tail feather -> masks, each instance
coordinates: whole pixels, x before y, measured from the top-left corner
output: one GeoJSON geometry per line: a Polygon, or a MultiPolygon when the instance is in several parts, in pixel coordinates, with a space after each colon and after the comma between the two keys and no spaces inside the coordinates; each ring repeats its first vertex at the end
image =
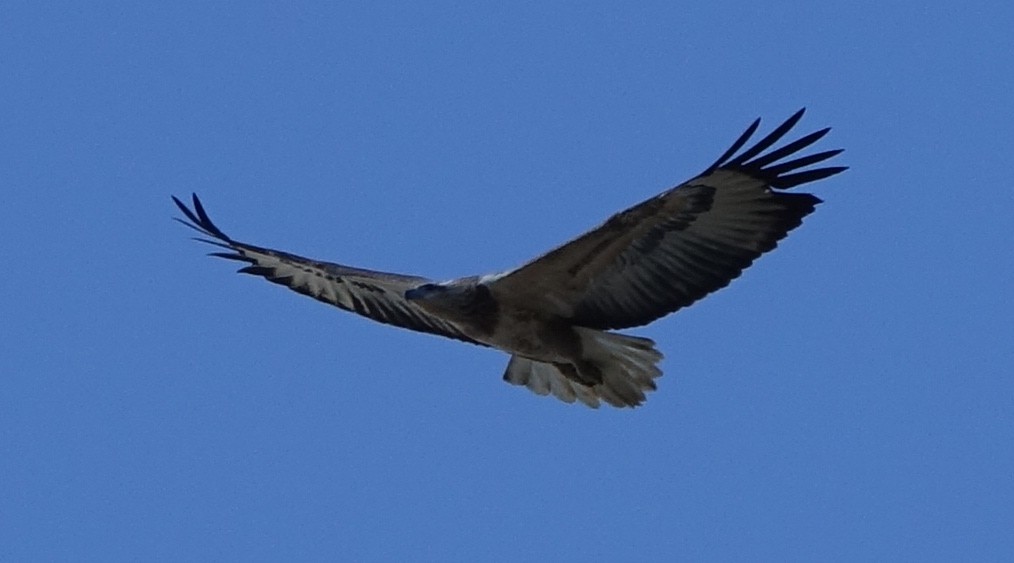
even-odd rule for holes
{"type": "Polygon", "coordinates": [[[564,402],[573,403],[578,400],[592,408],[597,408],[600,403],[592,388],[577,383],[565,377],[555,364],[540,362],[519,356],[512,355],[504,375],[504,380],[512,384],[526,386],[533,392],[543,396],[551,394],[564,402]]]}
{"type": "Polygon", "coordinates": [[[632,407],[640,405],[646,398],[645,392],[656,390],[654,379],[663,374],[656,364],[662,359],[662,354],[654,348],[654,342],[649,339],[588,329],[578,329],[584,349],[584,360],[593,363],[601,373],[602,382],[594,385],[585,385],[567,377],[557,365],[533,360],[519,356],[512,356],[504,375],[504,380],[512,384],[525,386],[535,393],[541,395],[551,394],[564,402],[572,403],[578,400],[590,407],[597,408],[602,401],[617,407],[632,407]]]}

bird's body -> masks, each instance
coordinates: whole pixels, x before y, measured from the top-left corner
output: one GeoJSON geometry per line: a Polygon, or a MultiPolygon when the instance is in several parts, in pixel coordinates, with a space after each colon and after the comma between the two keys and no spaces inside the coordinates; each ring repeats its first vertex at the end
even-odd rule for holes
{"type": "Polygon", "coordinates": [[[801,117],[802,110],[755,145],[734,157],[760,124],[757,120],[720,159],[697,177],[611,217],[603,225],[513,271],[436,283],[425,278],[352,268],[246,244],[229,238],[211,222],[195,195],[192,211],[174,197],[187,219],[184,223],[212,239],[200,239],[230,251],[213,255],[248,263],[240,272],[258,275],[330,304],[382,322],[503,350],[512,356],[503,379],[571,403],[577,400],[594,407],[602,400],[615,406],[637,406],[654,387],[662,357],[650,339],[610,332],[648,323],[683,307],[728,284],[759,256],[770,250],[821,201],[812,195],[780,191],[844,171],[844,166],[798,170],[834,156],[842,151],[827,151],[780,162],[820,139],[829,129],[821,130],[765,154],[801,117]]]}

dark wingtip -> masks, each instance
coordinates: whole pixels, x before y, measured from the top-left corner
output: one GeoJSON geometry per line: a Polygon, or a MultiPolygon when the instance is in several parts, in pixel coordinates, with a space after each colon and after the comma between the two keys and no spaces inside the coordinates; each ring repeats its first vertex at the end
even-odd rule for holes
{"type": "Polygon", "coordinates": [[[705,175],[721,168],[743,172],[766,182],[773,188],[786,189],[834,175],[844,171],[848,167],[840,166],[828,167],[811,170],[799,170],[806,167],[831,158],[841,153],[842,149],[829,150],[796,158],[786,162],[782,160],[797,154],[825,137],[831,128],[827,127],[808,134],[779,148],[768,151],[794,128],[807,111],[805,106],[798,110],[777,127],[761,139],[738,155],[734,153],[742,148],[750,135],[756,130],[759,120],[755,121],[744,135],[740,136],[730,149],[706,171],[705,175]]]}
{"type": "Polygon", "coordinates": [[[805,112],[805,108],[801,108],[784,122],[759,141],[753,146],[745,151],[729,163],[729,165],[736,166],[745,166],[746,163],[776,143],[796,125],[802,117],[805,112]]]}
{"type": "Polygon", "coordinates": [[[194,240],[227,250],[228,252],[222,252],[218,251],[209,253],[210,256],[250,263],[255,262],[244,254],[245,251],[254,247],[235,241],[223,233],[211,220],[197,195],[194,192],[191,196],[192,202],[192,209],[175,196],[171,196],[172,200],[184,215],[186,220],[175,216],[174,220],[199,233],[204,237],[192,237],[194,240]]]}
{"type": "Polygon", "coordinates": [[[211,224],[211,221],[206,212],[201,202],[196,193],[192,193],[192,200],[194,209],[203,224],[211,224]]]}
{"type": "Polygon", "coordinates": [[[204,234],[218,239],[227,243],[234,242],[218,228],[209,217],[196,193],[192,193],[192,209],[185,205],[180,199],[173,195],[171,197],[174,203],[185,216],[187,221],[176,218],[176,220],[204,234]]]}
{"type": "MultiPolygon", "coordinates": [[[[170,197],[178,208],[192,224],[187,225],[196,228],[199,226],[199,221],[190,209],[179,199],[174,195],[170,197]]],[[[176,218],[176,220],[186,224],[188,223],[176,218]]]]}
{"type": "Polygon", "coordinates": [[[848,167],[842,166],[836,166],[804,171],[790,174],[782,175],[770,181],[771,186],[780,189],[789,189],[799,185],[809,183],[826,178],[840,173],[848,169],[848,167]]]}
{"type": "Polygon", "coordinates": [[[786,131],[790,130],[793,127],[800,121],[805,114],[807,109],[805,106],[803,106],[793,114],[783,123],[781,127],[784,127],[786,131]]]}
{"type": "Polygon", "coordinates": [[[710,165],[701,175],[706,175],[712,173],[721,166],[735,154],[749,139],[757,130],[761,122],[761,118],[759,117],[752,122],[752,123],[723,154],[710,165]]]}

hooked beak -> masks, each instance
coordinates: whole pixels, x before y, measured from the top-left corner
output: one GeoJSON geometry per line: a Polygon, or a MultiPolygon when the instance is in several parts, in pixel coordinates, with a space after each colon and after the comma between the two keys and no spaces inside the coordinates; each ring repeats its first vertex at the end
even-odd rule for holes
{"type": "Polygon", "coordinates": [[[427,283],[408,290],[405,293],[405,298],[410,301],[415,300],[423,299],[428,297],[438,290],[439,286],[427,283]]]}
{"type": "Polygon", "coordinates": [[[404,295],[405,299],[410,301],[419,299],[424,296],[425,292],[419,288],[414,288],[406,291],[404,295]]]}

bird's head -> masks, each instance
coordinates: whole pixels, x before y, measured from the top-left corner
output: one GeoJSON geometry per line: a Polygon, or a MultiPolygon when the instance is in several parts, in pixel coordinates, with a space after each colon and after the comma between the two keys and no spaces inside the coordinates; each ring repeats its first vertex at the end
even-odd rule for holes
{"type": "Polygon", "coordinates": [[[405,299],[416,304],[426,310],[436,313],[448,313],[467,309],[474,299],[474,286],[468,284],[442,283],[426,283],[405,291],[405,299]]]}

